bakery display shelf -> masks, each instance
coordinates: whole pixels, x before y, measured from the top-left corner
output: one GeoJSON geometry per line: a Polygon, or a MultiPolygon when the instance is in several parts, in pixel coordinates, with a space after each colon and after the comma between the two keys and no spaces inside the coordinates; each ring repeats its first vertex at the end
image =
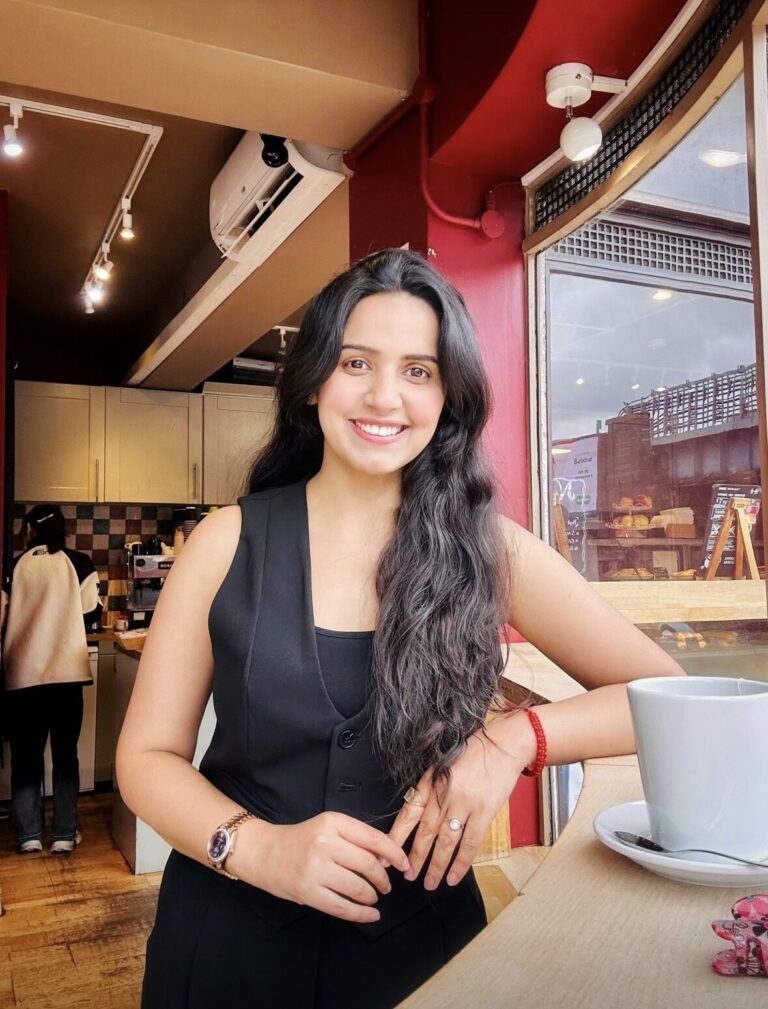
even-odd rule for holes
{"type": "Polygon", "coordinates": [[[669,546],[688,546],[692,547],[703,546],[704,540],[700,538],[669,538],[643,535],[639,530],[631,529],[631,536],[588,538],[588,545],[598,548],[635,547],[647,547],[651,549],[663,549],[669,546]]]}

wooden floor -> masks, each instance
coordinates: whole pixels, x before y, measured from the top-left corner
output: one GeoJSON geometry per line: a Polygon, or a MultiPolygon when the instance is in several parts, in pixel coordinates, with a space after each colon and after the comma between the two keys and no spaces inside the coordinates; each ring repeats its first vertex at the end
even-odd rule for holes
{"type": "MultiPolygon", "coordinates": [[[[0,820],[0,885],[4,915],[0,920],[0,1009],[138,1009],[145,945],[153,921],[160,873],[134,877],[111,840],[111,793],[83,797],[79,800],[79,820],[84,840],[81,846],[69,856],[52,856],[45,850],[40,854],[18,855],[10,820],[0,820]]],[[[490,920],[494,918],[516,895],[543,857],[543,849],[518,849],[507,859],[475,867],[490,920]]]]}
{"type": "Polygon", "coordinates": [[[22,1006],[26,1009],[138,1009],[146,939],[153,922],[160,873],[134,877],[110,838],[111,793],[80,798],[78,814],[84,843],[70,856],[51,856],[45,849],[41,854],[17,855],[10,821],[0,821],[0,884],[4,914],[0,921],[0,1009],[22,1006]]]}

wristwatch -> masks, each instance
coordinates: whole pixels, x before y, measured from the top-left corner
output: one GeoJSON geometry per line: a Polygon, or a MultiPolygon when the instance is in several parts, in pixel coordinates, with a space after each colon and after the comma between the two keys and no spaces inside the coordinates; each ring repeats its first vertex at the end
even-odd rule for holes
{"type": "Polygon", "coordinates": [[[252,813],[243,809],[218,827],[209,838],[207,844],[208,865],[221,874],[237,881],[238,877],[225,870],[225,862],[234,849],[236,833],[238,829],[246,820],[258,818],[252,813]]]}

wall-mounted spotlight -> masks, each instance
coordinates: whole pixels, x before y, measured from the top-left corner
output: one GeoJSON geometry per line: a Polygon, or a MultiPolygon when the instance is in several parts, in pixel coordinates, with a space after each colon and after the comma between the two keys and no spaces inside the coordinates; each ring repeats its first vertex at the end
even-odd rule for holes
{"type": "Polygon", "coordinates": [[[120,232],[120,237],[126,240],[131,240],[135,237],[135,233],[133,229],[131,207],[131,199],[123,196],[121,205],[122,207],[122,220],[120,232]]]}
{"type": "Polygon", "coordinates": [[[589,101],[593,91],[618,94],[626,88],[627,80],[594,75],[589,65],[579,63],[566,63],[552,68],[547,72],[545,85],[547,102],[552,107],[564,109],[568,120],[560,135],[560,146],[565,156],[570,160],[578,163],[588,160],[596,153],[602,142],[602,131],[598,123],[588,117],[573,117],[573,110],[589,101]]]}
{"type": "Polygon", "coordinates": [[[3,146],[3,153],[9,157],[17,157],[23,153],[24,148],[21,142],[18,138],[17,133],[19,120],[23,117],[23,109],[21,103],[16,101],[11,101],[9,110],[12,120],[12,124],[6,124],[3,128],[4,139],[3,146]]]}

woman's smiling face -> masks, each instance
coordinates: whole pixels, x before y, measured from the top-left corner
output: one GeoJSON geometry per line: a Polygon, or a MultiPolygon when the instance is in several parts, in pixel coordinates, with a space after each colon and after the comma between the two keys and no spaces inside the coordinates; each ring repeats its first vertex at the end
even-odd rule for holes
{"type": "Polygon", "coordinates": [[[344,331],[341,354],[337,367],[317,393],[318,416],[325,440],[325,459],[330,452],[344,465],[371,475],[383,475],[399,471],[425,448],[435,432],[445,399],[438,363],[438,318],[431,306],[422,299],[403,292],[375,294],[364,298],[352,310],[344,331]]]}

